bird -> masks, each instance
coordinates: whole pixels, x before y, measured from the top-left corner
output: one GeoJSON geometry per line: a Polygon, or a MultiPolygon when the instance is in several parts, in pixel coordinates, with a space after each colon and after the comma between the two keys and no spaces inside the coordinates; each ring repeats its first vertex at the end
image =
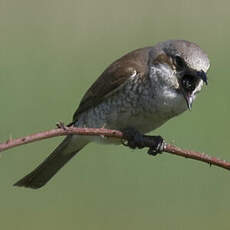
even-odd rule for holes
{"type": "MultiPolygon", "coordinates": [[[[207,76],[207,72],[210,66],[210,62],[206,53],[196,44],[192,42],[184,40],[167,40],[148,47],[137,49],[126,54],[109,65],[87,91],[80,102],[79,106],[73,116],[72,125],[76,127],[103,128],[120,130],[125,132],[130,137],[136,137],[138,133],[144,134],[154,130],[162,125],[170,119],[192,108],[192,104],[196,97],[203,87],[203,85],[208,83],[207,76]]],[[[121,144],[121,142],[112,138],[106,138],[91,136],[68,135],[46,159],[36,168],[30,173],[18,181],[14,185],[28,188],[37,189],[42,187],[73,157],[88,144],[92,142],[98,142],[106,144],[121,144]]],[[[162,138],[158,139],[155,148],[151,153],[158,153],[162,144],[162,138]]]]}

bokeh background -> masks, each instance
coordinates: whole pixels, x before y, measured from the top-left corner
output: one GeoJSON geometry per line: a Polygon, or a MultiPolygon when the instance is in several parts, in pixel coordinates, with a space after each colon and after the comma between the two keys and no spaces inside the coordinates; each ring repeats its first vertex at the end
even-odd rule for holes
{"type": "MultiPolygon", "coordinates": [[[[218,157],[230,160],[229,141],[230,94],[229,57],[230,42],[229,21],[229,1],[195,0],[128,1],[50,0],[0,0],[0,106],[1,110],[0,125],[0,140],[4,141],[10,137],[18,137],[39,131],[54,128],[57,121],[69,122],[85,91],[111,62],[125,53],[134,49],[155,44],[160,41],[179,38],[193,41],[200,45],[209,55],[211,62],[208,87],[204,89],[194,104],[192,112],[188,112],[170,121],[155,132],[165,137],[167,141],[189,149],[204,151],[218,157]]],[[[8,230],[67,229],[181,229],[230,229],[230,172],[201,163],[167,154],[154,158],[146,154],[144,150],[134,151],[120,146],[104,146],[93,144],[88,146],[56,175],[50,183],[40,190],[35,190],[13,187],[13,183],[37,166],[54,148],[62,138],[55,138],[16,148],[3,153],[0,162],[0,228],[8,230]]]]}

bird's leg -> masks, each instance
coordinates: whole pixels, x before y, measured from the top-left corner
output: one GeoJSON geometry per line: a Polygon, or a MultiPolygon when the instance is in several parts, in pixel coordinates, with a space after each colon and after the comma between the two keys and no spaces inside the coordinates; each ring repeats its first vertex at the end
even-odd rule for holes
{"type": "Polygon", "coordinates": [[[128,146],[133,149],[138,148],[140,149],[145,147],[149,147],[148,154],[155,156],[156,155],[163,152],[165,144],[163,138],[160,136],[149,136],[141,134],[139,131],[133,128],[127,128],[122,131],[123,133],[123,144],[126,146],[128,146]]]}
{"type": "Polygon", "coordinates": [[[143,135],[137,130],[133,128],[127,128],[123,130],[122,129],[123,135],[123,144],[133,149],[138,148],[140,149],[145,147],[143,137],[145,135],[143,135]]]}

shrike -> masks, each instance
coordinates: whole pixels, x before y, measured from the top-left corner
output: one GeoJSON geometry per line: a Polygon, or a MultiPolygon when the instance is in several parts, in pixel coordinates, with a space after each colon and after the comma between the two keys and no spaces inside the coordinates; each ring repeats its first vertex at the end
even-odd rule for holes
{"type": "MultiPolygon", "coordinates": [[[[201,48],[192,42],[181,40],[169,40],[159,43],[152,47],[141,48],[131,52],[123,56],[110,65],[100,76],[88,90],[82,99],[78,108],[73,117],[72,125],[79,127],[99,128],[101,127],[125,131],[136,130],[142,133],[146,133],[157,128],[167,121],[171,118],[176,116],[191,108],[193,102],[197,94],[201,89],[204,83],[207,84],[207,78],[206,74],[209,68],[210,64],[208,57],[201,48]]],[[[29,187],[35,189],[39,188],[46,184],[63,166],[87,144],[93,141],[97,141],[111,143],[115,143],[115,139],[87,136],[69,135],[63,141],[36,169],[15,184],[17,186],[29,187]]]]}

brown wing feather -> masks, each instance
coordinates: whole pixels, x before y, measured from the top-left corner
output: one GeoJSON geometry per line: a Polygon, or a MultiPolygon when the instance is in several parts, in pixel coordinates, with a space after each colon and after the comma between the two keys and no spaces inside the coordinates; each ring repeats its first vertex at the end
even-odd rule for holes
{"type": "Polygon", "coordinates": [[[149,47],[139,49],[129,53],[119,59],[110,65],[100,76],[88,90],[82,99],[78,108],[73,117],[73,121],[76,121],[79,114],[85,111],[94,106],[98,105],[107,95],[112,93],[128,80],[130,76],[132,76],[135,72],[141,77],[145,76],[145,75],[148,70],[147,66],[149,53],[149,47]]]}

